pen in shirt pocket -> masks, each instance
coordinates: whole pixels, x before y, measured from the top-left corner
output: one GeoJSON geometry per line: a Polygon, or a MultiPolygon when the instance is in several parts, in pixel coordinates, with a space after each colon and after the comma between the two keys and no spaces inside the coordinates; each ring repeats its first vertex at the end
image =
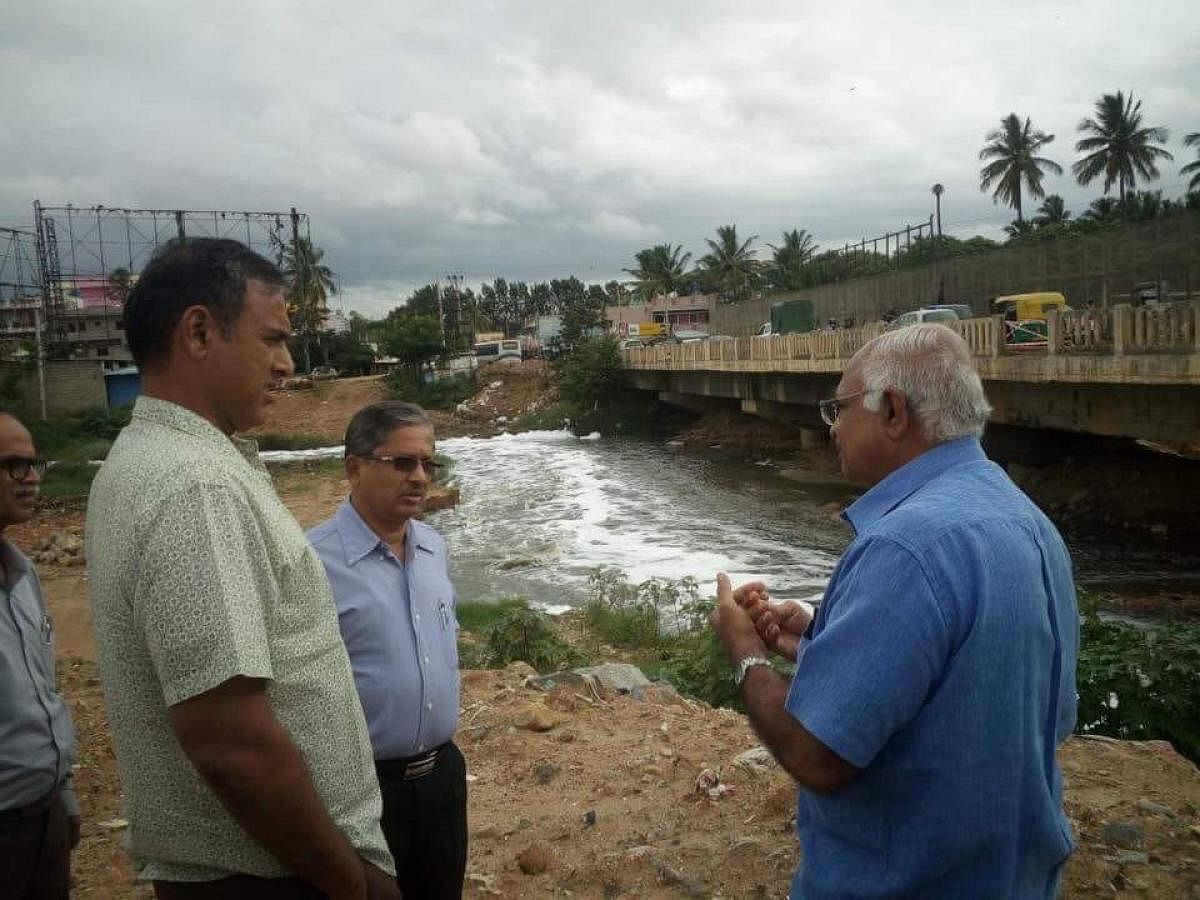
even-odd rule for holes
{"type": "Polygon", "coordinates": [[[443,626],[448,626],[450,618],[448,607],[444,600],[439,600],[439,612],[442,618],[443,626]]]}

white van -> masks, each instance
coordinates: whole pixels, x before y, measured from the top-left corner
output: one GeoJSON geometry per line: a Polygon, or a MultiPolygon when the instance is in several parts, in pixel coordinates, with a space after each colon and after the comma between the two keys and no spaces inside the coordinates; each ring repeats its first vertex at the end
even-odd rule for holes
{"type": "Polygon", "coordinates": [[[941,322],[948,323],[960,320],[958,315],[952,309],[938,308],[922,308],[917,310],[909,311],[899,316],[890,323],[889,328],[893,329],[923,322],[941,322]]]}
{"type": "Polygon", "coordinates": [[[520,362],[522,358],[522,351],[520,339],[505,339],[497,341],[488,341],[475,344],[473,349],[479,366],[495,362],[520,362]]]}

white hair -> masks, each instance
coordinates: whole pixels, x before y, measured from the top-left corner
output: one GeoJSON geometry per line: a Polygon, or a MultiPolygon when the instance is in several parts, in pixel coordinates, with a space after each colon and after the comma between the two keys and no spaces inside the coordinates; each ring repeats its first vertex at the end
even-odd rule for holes
{"type": "Polygon", "coordinates": [[[856,355],[861,367],[865,408],[878,411],[884,390],[891,388],[904,394],[909,408],[919,421],[925,438],[935,444],[970,435],[981,437],[991,411],[967,344],[957,332],[941,324],[919,323],[885,333],[868,342],[856,355]]]}

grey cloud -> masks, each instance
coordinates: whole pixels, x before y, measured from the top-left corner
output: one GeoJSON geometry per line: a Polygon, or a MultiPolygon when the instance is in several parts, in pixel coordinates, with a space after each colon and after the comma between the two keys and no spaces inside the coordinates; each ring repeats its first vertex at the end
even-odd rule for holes
{"type": "MultiPolygon", "coordinates": [[[[828,247],[928,217],[931,183],[946,185],[942,211],[951,234],[997,233],[1011,215],[978,191],[978,147],[1003,115],[1015,110],[1058,136],[1049,153],[1066,167],[1074,157],[1075,124],[1105,90],[1134,89],[1152,122],[1170,127],[1177,163],[1162,166],[1164,191],[1180,192],[1181,134],[1198,129],[1196,26],[1190,2],[1008,3],[881,2],[818,6],[793,3],[362,3],[337,7],[313,2],[91,7],[46,1],[9,15],[0,38],[0,79],[19,88],[1,96],[0,222],[28,223],[31,202],[213,208],[304,208],[345,289],[346,302],[376,314],[412,287],[450,272],[529,279],[572,273],[590,281],[615,277],[647,243],[671,240],[698,254],[717,225],[733,222],[764,245],[789,227],[805,227],[828,247]]],[[[1046,182],[1078,213],[1095,194],[1063,176],[1046,182]]]]}

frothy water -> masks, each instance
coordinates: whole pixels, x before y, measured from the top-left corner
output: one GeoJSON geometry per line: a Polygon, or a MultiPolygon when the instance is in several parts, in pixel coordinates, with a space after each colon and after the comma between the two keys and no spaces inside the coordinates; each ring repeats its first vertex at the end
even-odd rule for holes
{"type": "Polygon", "coordinates": [[[651,578],[696,578],[703,594],[712,593],[716,571],[728,571],[735,584],[752,579],[766,580],[775,597],[819,597],[850,534],[821,504],[848,497],[844,487],[787,483],[770,467],[713,456],[692,455],[647,442],[590,435],[581,439],[565,431],[540,431],[485,439],[455,438],[438,442],[439,452],[451,457],[462,500],[456,508],[431,514],[428,522],[444,534],[450,546],[453,578],[462,600],[487,600],[519,594],[542,606],[576,605],[586,598],[587,573],[598,566],[616,567],[633,583],[651,578]]]}

